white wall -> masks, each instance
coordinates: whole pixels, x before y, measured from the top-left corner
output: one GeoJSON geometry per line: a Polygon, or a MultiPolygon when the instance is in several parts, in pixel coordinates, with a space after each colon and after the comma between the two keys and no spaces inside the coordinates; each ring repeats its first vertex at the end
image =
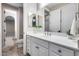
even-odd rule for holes
{"type": "Polygon", "coordinates": [[[2,54],[2,7],[0,2],[0,57],[2,54]]]}
{"type": "Polygon", "coordinates": [[[24,10],[20,7],[18,7],[17,12],[17,20],[15,20],[15,27],[16,33],[15,31],[16,37],[19,41],[20,38],[20,35],[23,34],[23,11],[21,10],[24,10]]]}
{"type": "Polygon", "coordinates": [[[23,44],[24,42],[23,47],[23,52],[25,56],[26,52],[26,34],[28,33],[26,33],[28,30],[28,24],[29,16],[28,18],[29,12],[34,13],[36,13],[37,9],[37,4],[35,3],[24,3],[23,6],[23,14],[24,12],[23,16],[24,15],[23,19],[24,17],[23,24],[24,28],[23,29],[24,32],[22,33],[24,34],[23,37],[23,44]]]}
{"type": "Polygon", "coordinates": [[[19,15],[20,19],[19,27],[20,25],[19,29],[20,33],[19,34],[20,37],[18,38],[22,39],[23,37],[23,8],[20,8],[20,17],[19,15]]]}
{"type": "Polygon", "coordinates": [[[17,13],[17,20],[15,20],[15,31],[16,29],[15,35],[18,40],[23,38],[20,38],[21,35],[23,35],[23,8],[19,7],[18,6],[17,13]]]}

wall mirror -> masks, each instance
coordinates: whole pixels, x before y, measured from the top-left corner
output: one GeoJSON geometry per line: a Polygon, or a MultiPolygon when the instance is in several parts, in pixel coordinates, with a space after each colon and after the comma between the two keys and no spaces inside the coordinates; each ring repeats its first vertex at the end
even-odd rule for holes
{"type": "Polygon", "coordinates": [[[36,27],[37,23],[37,18],[35,13],[29,13],[29,17],[28,24],[29,27],[36,27]]]}
{"type": "MultiPolygon", "coordinates": [[[[41,17],[39,17],[39,20],[40,22],[39,23],[41,23],[43,27],[44,31],[48,31],[48,32],[60,32],[60,33],[65,33],[70,35],[71,27],[75,25],[72,25],[73,24],[74,18],[76,20],[76,16],[75,15],[76,15],[76,12],[79,12],[78,10],[78,4],[77,3],[50,3],[46,5],[44,8],[47,8],[49,10],[49,15],[48,16],[49,19],[47,20],[47,18],[45,17],[45,14],[46,12],[44,10],[42,10],[43,8],[39,10],[39,14],[44,17],[42,17],[42,24],[40,19],[41,17]],[[43,25],[44,25],[44,26],[43,25]]],[[[76,29],[73,29],[74,31],[72,31],[76,33],[76,29]]],[[[77,32],[79,31],[78,29],[77,32]]],[[[79,17],[78,18],[79,19],[79,17]]],[[[78,15],[78,14],[77,14],[78,15]]],[[[77,22],[78,23],[78,22],[77,22]]],[[[78,34],[78,33],[77,33],[78,34]]]]}

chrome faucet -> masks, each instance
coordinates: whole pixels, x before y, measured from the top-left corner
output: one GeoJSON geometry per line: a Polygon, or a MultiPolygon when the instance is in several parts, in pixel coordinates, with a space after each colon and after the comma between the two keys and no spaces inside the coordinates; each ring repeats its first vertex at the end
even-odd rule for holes
{"type": "Polygon", "coordinates": [[[48,35],[46,36],[50,35],[51,37],[51,32],[45,32],[45,35],[48,35]]]}

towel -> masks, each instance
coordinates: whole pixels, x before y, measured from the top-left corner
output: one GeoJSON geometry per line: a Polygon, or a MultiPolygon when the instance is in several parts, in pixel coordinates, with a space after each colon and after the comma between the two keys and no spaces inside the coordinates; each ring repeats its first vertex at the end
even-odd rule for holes
{"type": "Polygon", "coordinates": [[[77,32],[78,30],[77,34],[79,34],[79,18],[77,18],[77,23],[76,21],[77,25],[77,32]]]}
{"type": "Polygon", "coordinates": [[[77,22],[75,18],[74,17],[71,27],[70,34],[74,35],[74,37],[77,33],[77,25],[76,27],[77,23],[77,22]]]}

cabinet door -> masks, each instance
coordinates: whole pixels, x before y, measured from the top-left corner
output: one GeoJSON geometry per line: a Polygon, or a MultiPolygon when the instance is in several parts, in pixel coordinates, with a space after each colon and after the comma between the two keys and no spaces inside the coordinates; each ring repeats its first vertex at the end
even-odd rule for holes
{"type": "Polygon", "coordinates": [[[31,53],[30,49],[30,45],[31,37],[29,36],[27,36],[27,51],[30,55],[31,53]]]}
{"type": "Polygon", "coordinates": [[[75,55],[74,53],[75,56],[79,56],[79,51],[75,51],[75,55]]]}
{"type": "Polygon", "coordinates": [[[48,56],[48,49],[44,47],[39,45],[39,56],[48,56]]]}
{"type": "Polygon", "coordinates": [[[34,56],[38,56],[38,50],[39,52],[38,47],[38,46],[35,42],[31,42],[31,55],[34,56]]]}
{"type": "Polygon", "coordinates": [[[49,51],[49,56],[60,56],[58,54],[52,51],[49,51]]]}
{"type": "Polygon", "coordinates": [[[60,46],[62,45],[58,45],[51,43],[49,43],[49,51],[52,51],[58,54],[58,55],[65,56],[74,56],[74,51],[68,48],[64,47],[60,46]]]}

